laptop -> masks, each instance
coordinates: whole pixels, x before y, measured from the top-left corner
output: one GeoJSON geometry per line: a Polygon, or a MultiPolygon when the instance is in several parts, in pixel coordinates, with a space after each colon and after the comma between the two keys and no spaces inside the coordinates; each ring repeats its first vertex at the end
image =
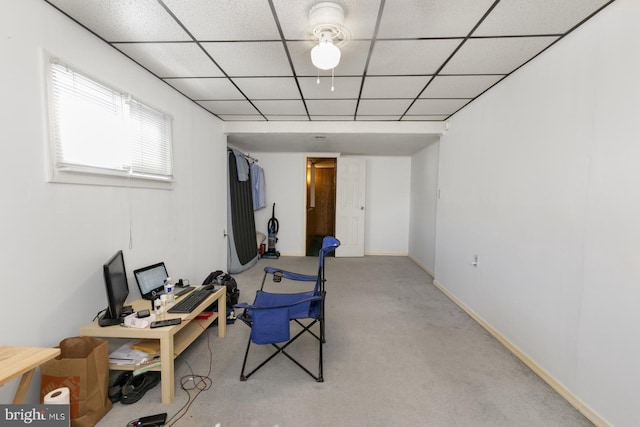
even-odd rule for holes
{"type": "MultiPolygon", "coordinates": [[[[138,269],[133,272],[142,297],[143,299],[152,300],[163,294],[164,294],[164,286],[165,280],[169,277],[164,263],[160,262],[143,268],[138,269]]],[[[176,297],[181,295],[194,289],[192,286],[180,287],[176,286],[174,291],[176,297]]]]}

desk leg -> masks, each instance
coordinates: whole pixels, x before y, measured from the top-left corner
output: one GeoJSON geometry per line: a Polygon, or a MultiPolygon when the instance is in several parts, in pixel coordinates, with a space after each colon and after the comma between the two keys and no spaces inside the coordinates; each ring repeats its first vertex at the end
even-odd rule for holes
{"type": "Polygon", "coordinates": [[[218,335],[220,338],[225,337],[226,333],[226,293],[223,293],[218,299],[218,335]]]}
{"type": "Polygon", "coordinates": [[[174,397],[175,393],[174,366],[174,359],[173,355],[174,343],[174,338],[172,334],[167,337],[160,339],[161,374],[161,381],[162,403],[167,404],[171,403],[174,397]]]}
{"type": "Polygon", "coordinates": [[[21,378],[20,382],[14,396],[13,404],[21,404],[24,400],[27,391],[29,387],[30,383],[35,371],[35,367],[34,369],[24,373],[21,378]]]}

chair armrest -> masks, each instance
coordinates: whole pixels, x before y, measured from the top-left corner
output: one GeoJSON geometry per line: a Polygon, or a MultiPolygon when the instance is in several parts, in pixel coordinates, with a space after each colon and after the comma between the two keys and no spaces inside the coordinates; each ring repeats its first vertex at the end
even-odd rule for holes
{"type": "Polygon", "coordinates": [[[293,303],[281,305],[257,306],[252,304],[246,303],[240,303],[233,306],[235,308],[241,308],[253,310],[268,309],[275,309],[293,307],[305,303],[315,301],[319,301],[323,298],[320,296],[313,296],[297,301],[293,303]]]}
{"type": "Polygon", "coordinates": [[[264,270],[266,274],[273,274],[277,272],[282,273],[282,277],[290,280],[301,281],[307,281],[316,282],[319,276],[315,275],[309,275],[292,272],[279,269],[272,267],[265,267],[264,270]]]}

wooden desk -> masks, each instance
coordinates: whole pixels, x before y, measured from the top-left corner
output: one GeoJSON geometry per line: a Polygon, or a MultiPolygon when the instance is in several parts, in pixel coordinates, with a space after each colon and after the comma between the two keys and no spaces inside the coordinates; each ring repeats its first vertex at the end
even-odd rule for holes
{"type": "MultiPolygon", "coordinates": [[[[161,365],[159,369],[161,374],[162,403],[166,404],[171,403],[175,395],[174,358],[181,354],[195,339],[199,337],[214,320],[218,317],[218,336],[223,338],[226,334],[226,287],[221,287],[204,300],[193,312],[184,314],[167,313],[165,319],[182,318],[182,324],[152,329],[148,328],[141,329],[124,327],[119,325],[106,327],[99,327],[97,320],[81,328],[80,335],[108,338],[125,338],[158,339],[160,343],[160,357],[161,365]],[[217,299],[219,312],[207,319],[194,319],[217,299]]],[[[132,303],[133,310],[138,311],[150,308],[150,301],[139,299],[132,303]]],[[[110,364],[110,369],[117,370],[136,370],[141,366],[110,364]]],[[[187,294],[177,299],[184,298],[187,294]]]]}
{"type": "Polygon", "coordinates": [[[58,356],[61,352],[59,348],[11,347],[13,346],[0,346],[0,386],[11,380],[21,375],[21,379],[13,400],[13,404],[21,404],[23,401],[36,368],[46,362],[58,356]]]}

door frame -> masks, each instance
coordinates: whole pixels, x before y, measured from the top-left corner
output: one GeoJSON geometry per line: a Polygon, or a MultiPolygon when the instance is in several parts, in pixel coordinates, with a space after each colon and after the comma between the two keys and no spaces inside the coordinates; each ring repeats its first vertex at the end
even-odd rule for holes
{"type": "MultiPolygon", "coordinates": [[[[307,217],[307,207],[308,203],[307,196],[307,166],[309,159],[323,159],[321,158],[331,159],[335,160],[336,164],[336,174],[337,172],[337,161],[340,156],[340,153],[305,153],[303,166],[304,174],[303,199],[304,207],[303,205],[304,212],[302,240],[303,256],[306,256],[307,244],[307,226],[308,222],[307,217]]],[[[335,232],[335,222],[334,224],[334,234],[335,232]]],[[[335,196],[335,189],[334,191],[334,198],[335,196]]]]}

